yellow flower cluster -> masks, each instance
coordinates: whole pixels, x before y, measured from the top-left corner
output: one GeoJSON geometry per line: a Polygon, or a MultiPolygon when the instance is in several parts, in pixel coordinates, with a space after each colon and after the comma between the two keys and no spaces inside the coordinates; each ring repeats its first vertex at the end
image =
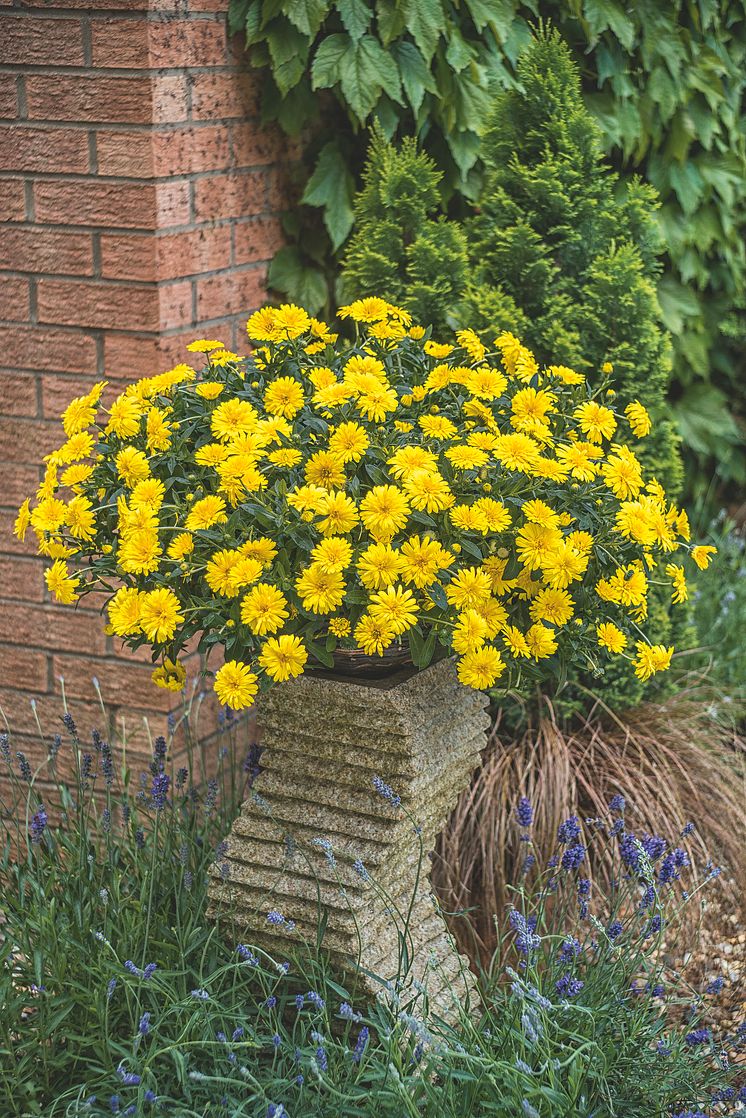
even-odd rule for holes
{"type": "Polygon", "coordinates": [[[59,602],[72,603],[89,590],[107,588],[109,629],[131,646],[152,645],[157,685],[179,690],[186,676],[178,655],[195,636],[203,653],[219,646],[225,659],[214,678],[219,701],[238,709],[251,704],[259,687],[288,680],[312,665],[331,665],[335,651],[356,648],[377,656],[404,643],[419,668],[438,655],[456,654],[460,679],[471,687],[516,686],[575,659],[597,670],[604,655],[629,657],[640,680],[669,667],[673,649],[649,642],[643,631],[651,584],[667,581],[674,603],[688,598],[684,565],[670,561],[673,552],[689,552],[696,567],[707,568],[715,548],[689,545],[687,514],[671,505],[655,478],[647,479],[629,443],[648,434],[652,421],[638,400],[617,411],[607,382],[595,392],[577,372],[559,364],[540,368],[531,352],[508,332],[488,341],[466,328],[444,343],[381,298],[366,298],[339,310],[355,334],[346,341],[297,306],[264,307],[247,322],[254,354],[242,359],[215,340],[199,340],[187,348],[207,361],[201,372],[186,364],[133,384],[101,413],[103,381],[68,406],[62,418],[66,442],[46,459],[46,474],[33,502],[24,502],[15,527],[19,537],[32,527],[42,553],[52,560],[46,583],[59,602]]]}

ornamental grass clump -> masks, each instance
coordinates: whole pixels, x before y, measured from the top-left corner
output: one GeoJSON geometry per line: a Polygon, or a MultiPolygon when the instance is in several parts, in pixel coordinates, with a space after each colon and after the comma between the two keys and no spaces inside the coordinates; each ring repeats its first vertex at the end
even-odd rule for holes
{"type": "Polygon", "coordinates": [[[438,655],[457,654],[459,679],[473,688],[518,687],[549,673],[561,679],[569,661],[580,661],[599,674],[610,656],[627,658],[642,682],[669,667],[674,648],[649,641],[643,631],[650,587],[663,584],[676,604],[688,598],[684,559],[705,568],[714,548],[690,545],[687,515],[672,504],[622,438],[645,439],[652,422],[640,400],[617,402],[607,379],[593,390],[581,374],[563,365],[542,366],[510,332],[486,343],[470,329],[443,343],[383,299],[367,298],[339,310],[355,327],[354,341],[345,341],[297,306],[265,307],[247,322],[256,353],[242,359],[211,339],[191,343],[190,350],[208,355],[201,371],[185,364],[130,386],[99,416],[103,381],[69,405],[61,419],[67,440],[51,455],[36,500],[23,503],[15,528],[21,538],[30,525],[51,562],[46,583],[59,602],[72,603],[93,590],[106,591],[109,629],[132,648],[151,645],[157,685],[179,690],[185,678],[179,655],[195,637],[202,652],[221,649],[225,661],[214,676],[218,700],[238,710],[251,704],[260,688],[285,681],[316,665],[332,666],[336,650],[357,649],[373,657],[402,645],[420,669],[438,655]]]}

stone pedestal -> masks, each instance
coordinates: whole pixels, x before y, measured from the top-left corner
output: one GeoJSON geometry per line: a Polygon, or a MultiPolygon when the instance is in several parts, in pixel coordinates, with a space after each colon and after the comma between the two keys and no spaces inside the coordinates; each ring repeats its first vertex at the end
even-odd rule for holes
{"type": "Polygon", "coordinates": [[[228,838],[228,877],[216,876],[211,886],[212,908],[232,921],[236,935],[278,957],[304,940],[314,943],[322,914],[327,918],[322,947],[348,976],[355,964],[376,977],[362,979],[373,994],[398,974],[403,951],[411,964],[408,980],[425,984],[432,1009],[446,1018],[455,1015],[454,993],[463,1000],[474,984],[465,959],[457,954],[433,896],[430,881],[430,858],[435,842],[479,760],[489,722],[484,696],[459,684],[452,662],[443,660],[420,673],[402,672],[377,682],[311,674],[275,687],[262,698],[257,718],[264,734],[260,774],[228,838]],[[378,777],[401,798],[401,806],[392,805],[373,785],[378,777]],[[274,909],[296,928],[268,923],[267,914],[274,909]]]}

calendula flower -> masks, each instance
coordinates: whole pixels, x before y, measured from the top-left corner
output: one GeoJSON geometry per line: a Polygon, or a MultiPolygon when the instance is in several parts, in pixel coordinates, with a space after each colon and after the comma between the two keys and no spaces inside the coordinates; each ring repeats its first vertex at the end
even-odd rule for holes
{"type": "Polygon", "coordinates": [[[399,635],[416,623],[418,610],[417,602],[411,591],[399,586],[390,586],[371,595],[369,611],[371,617],[384,623],[395,635],[399,635]]]}
{"type": "Polygon", "coordinates": [[[177,692],[183,689],[186,681],[186,669],[181,662],[164,657],[163,663],[153,671],[151,678],[157,687],[177,692]]]}
{"type": "Polygon", "coordinates": [[[639,438],[646,436],[650,432],[652,425],[650,417],[644,406],[638,401],[634,401],[625,407],[625,414],[629,422],[630,427],[634,435],[639,438]]]}
{"type": "Polygon", "coordinates": [[[404,568],[404,560],[402,555],[388,544],[377,543],[371,545],[361,554],[357,564],[357,568],[362,585],[369,589],[375,590],[389,586],[396,582],[404,568]]]}
{"type": "Polygon", "coordinates": [[[627,639],[625,635],[616,625],[611,622],[601,622],[596,627],[597,640],[599,645],[614,654],[618,654],[622,652],[627,644],[627,639]]]}
{"type": "Polygon", "coordinates": [[[278,588],[270,584],[258,583],[245,594],[241,602],[240,619],[254,633],[261,636],[274,633],[281,628],[289,616],[287,599],[278,588]]]}
{"type": "Polygon", "coordinates": [[[680,604],[688,600],[688,591],[684,569],[682,566],[674,564],[667,564],[665,568],[665,573],[671,578],[673,586],[672,595],[672,601],[676,604],[680,604]]]}
{"type": "Polygon", "coordinates": [[[608,408],[593,401],[587,401],[576,408],[573,413],[581,430],[592,443],[599,443],[605,438],[610,440],[617,426],[617,422],[612,411],[608,408]]]}
{"type": "Polygon", "coordinates": [[[643,682],[650,678],[653,674],[669,669],[674,648],[661,645],[651,645],[638,641],[636,643],[637,655],[634,661],[635,675],[643,682]]]}
{"type": "Polygon", "coordinates": [[[225,522],[227,518],[225,501],[220,497],[215,495],[209,495],[195,502],[190,511],[185,521],[184,526],[186,530],[191,531],[210,528],[216,524],[225,522]]]}
{"type": "Polygon", "coordinates": [[[268,676],[276,682],[282,682],[302,674],[305,665],[308,657],[308,653],[301,639],[294,635],[281,635],[266,642],[263,646],[259,661],[268,676]]]}
{"type": "Polygon", "coordinates": [[[406,496],[398,487],[390,485],[380,485],[372,488],[360,502],[360,516],[365,527],[378,542],[389,542],[393,536],[405,526],[409,517],[410,509],[406,496]]]}
{"type": "Polygon", "coordinates": [[[312,563],[296,581],[295,588],[305,609],[318,614],[330,613],[340,605],[343,599],[345,590],[345,582],[340,569],[324,570],[318,563],[312,563]]]}
{"type": "Polygon", "coordinates": [[[247,663],[229,659],[215,674],[214,689],[219,701],[223,704],[237,710],[251,706],[258,691],[258,678],[247,663]]]}
{"type": "Polygon", "coordinates": [[[54,595],[57,601],[63,604],[70,604],[76,601],[78,597],[77,588],[79,584],[78,578],[71,575],[65,561],[59,558],[45,572],[45,579],[47,587],[54,595]]]}
{"type": "Polygon", "coordinates": [[[459,659],[457,667],[458,678],[466,685],[480,690],[484,690],[492,686],[503,673],[505,669],[505,663],[499,650],[491,645],[484,645],[480,648],[467,653],[459,659]]]}
{"type": "Polygon", "coordinates": [[[374,617],[368,613],[361,617],[355,630],[355,639],[358,646],[368,655],[382,655],[384,651],[392,642],[395,638],[395,632],[388,620],[383,616],[374,617]]]}
{"type": "Polygon", "coordinates": [[[272,381],[265,390],[264,397],[264,405],[269,414],[282,416],[288,419],[292,419],[302,407],[304,402],[304,393],[301,383],[293,377],[285,376],[272,381]]]}
{"type": "Polygon", "coordinates": [[[123,637],[142,632],[141,615],[141,606],[142,592],[134,587],[121,587],[110,601],[108,607],[109,622],[112,630],[116,635],[123,637]]]}
{"type": "Polygon", "coordinates": [[[717,548],[709,545],[697,545],[692,548],[691,553],[692,558],[697,566],[701,570],[706,570],[709,566],[712,558],[717,552],[717,548]]]}
{"type": "Polygon", "coordinates": [[[532,658],[538,660],[551,656],[556,651],[558,647],[553,630],[540,623],[536,623],[529,628],[525,635],[527,644],[532,658]]]}
{"type": "Polygon", "coordinates": [[[140,601],[140,626],[150,642],[155,643],[162,643],[173,638],[177,626],[184,620],[179,599],[171,589],[166,587],[162,587],[157,589],[142,593],[140,601]]]}

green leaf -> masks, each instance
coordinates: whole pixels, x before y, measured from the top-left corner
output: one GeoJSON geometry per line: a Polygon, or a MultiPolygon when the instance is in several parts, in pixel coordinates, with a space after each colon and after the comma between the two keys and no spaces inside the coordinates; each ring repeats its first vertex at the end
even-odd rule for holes
{"type": "Polygon", "coordinates": [[[288,18],[301,33],[311,39],[315,37],[321,24],[329,11],[330,5],[323,0],[293,0],[288,4],[284,5],[284,9],[288,18]]]}
{"type": "Polygon", "coordinates": [[[326,302],[328,291],[326,279],[319,269],[307,266],[303,262],[298,248],[294,246],[286,246],[279,250],[271,262],[268,274],[268,286],[281,292],[313,314],[317,314],[326,302]]]}
{"type": "Polygon", "coordinates": [[[425,92],[437,94],[437,87],[421,53],[413,43],[404,40],[392,44],[390,52],[396,61],[400,72],[403,88],[415,114],[419,111],[425,92]]]}
{"type": "Polygon", "coordinates": [[[331,88],[339,82],[341,60],[350,45],[350,39],[346,35],[339,33],[326,37],[316,51],[311,70],[312,86],[314,90],[322,88],[331,88]]]}
{"type": "Polygon", "coordinates": [[[376,7],[376,12],[378,33],[382,44],[386,47],[400,37],[405,28],[405,17],[398,0],[377,0],[376,7]]]}
{"type": "Polygon", "coordinates": [[[298,83],[304,74],[310,45],[309,40],[285,20],[276,20],[265,33],[272,61],[273,77],[280,91],[284,95],[298,83]]]}
{"type": "Polygon", "coordinates": [[[368,29],[371,18],[371,10],[366,0],[337,0],[336,7],[343,25],[353,41],[359,40],[368,29]]]}
{"type": "Polygon", "coordinates": [[[449,25],[446,35],[447,46],[445,56],[447,62],[454,72],[458,73],[467,67],[474,59],[474,51],[466,42],[455,25],[449,25]]]}
{"type": "Polygon", "coordinates": [[[405,26],[412,36],[428,64],[435,53],[441,33],[445,30],[445,24],[442,0],[402,0],[401,7],[404,16],[405,26]]]}
{"type": "Polygon", "coordinates": [[[342,244],[349,234],[353,221],[353,204],[355,185],[344,155],[336,141],[331,141],[322,148],[312,175],[307,184],[301,200],[304,203],[324,208],[324,222],[335,250],[342,244]]]}
{"type": "Polygon", "coordinates": [[[339,61],[341,90],[352,112],[360,124],[364,123],[376,104],[384,87],[389,97],[401,103],[401,84],[397,66],[391,57],[373,36],[368,35],[351,45],[339,61]]]}
{"type": "Polygon", "coordinates": [[[629,51],[632,47],[635,40],[635,25],[620,6],[612,0],[584,0],[583,11],[591,37],[589,46],[594,47],[598,38],[606,30],[610,30],[624,47],[629,51]]]}
{"type": "Polygon", "coordinates": [[[305,644],[311,656],[327,667],[332,668],[334,665],[334,659],[332,654],[316,642],[306,638],[305,644]]]}
{"type": "Polygon", "coordinates": [[[416,628],[410,630],[408,634],[409,640],[409,646],[413,661],[418,668],[423,669],[428,666],[432,659],[435,650],[436,634],[434,628],[424,640],[416,628]]]}

